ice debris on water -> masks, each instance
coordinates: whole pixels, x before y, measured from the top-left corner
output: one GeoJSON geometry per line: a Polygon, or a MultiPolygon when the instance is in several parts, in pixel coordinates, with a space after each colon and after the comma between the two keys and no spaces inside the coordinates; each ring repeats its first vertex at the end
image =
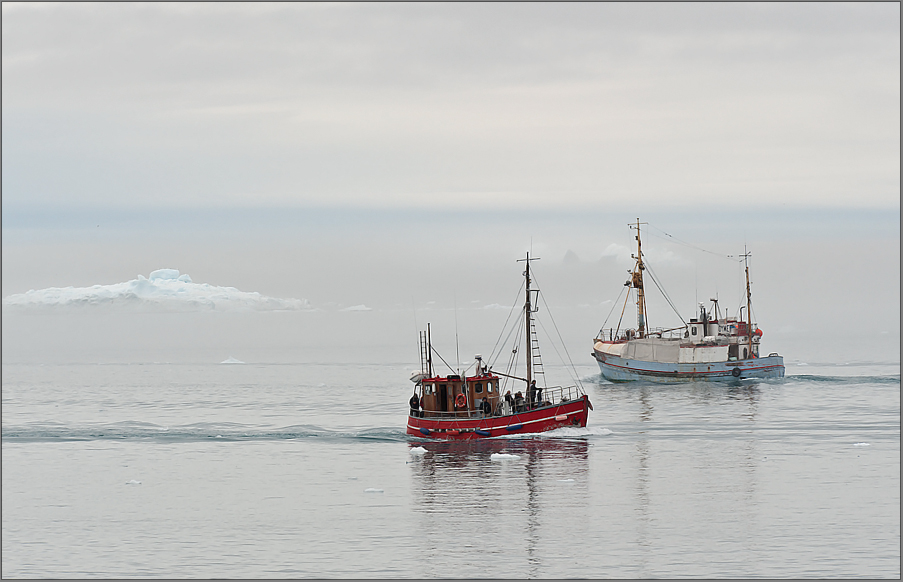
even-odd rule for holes
{"type": "Polygon", "coordinates": [[[410,454],[415,455],[422,455],[428,452],[427,451],[424,447],[417,446],[419,447],[415,447],[410,450],[410,454]]]}
{"type": "Polygon", "coordinates": [[[383,489],[373,488],[367,488],[363,491],[366,493],[383,493],[384,491],[383,489]]]}
{"type": "Polygon", "coordinates": [[[221,364],[243,364],[246,363],[235,358],[230,356],[229,358],[221,362],[221,364]]]}
{"type": "Polygon", "coordinates": [[[516,460],[520,458],[520,456],[511,454],[501,453],[493,453],[489,458],[493,461],[516,460]]]}
{"type": "Polygon", "coordinates": [[[575,480],[571,478],[567,478],[569,479],[560,479],[557,481],[562,482],[574,482],[575,480]]]}
{"type": "Polygon", "coordinates": [[[215,286],[204,283],[195,283],[188,274],[182,274],[176,269],[159,269],[150,273],[148,279],[139,274],[136,279],[114,284],[83,287],[46,288],[7,296],[2,301],[4,307],[23,309],[76,306],[104,306],[149,307],[180,311],[214,310],[239,311],[310,310],[311,306],[306,299],[283,299],[264,296],[257,292],[245,292],[232,287],[215,286]]]}
{"type": "Polygon", "coordinates": [[[857,446],[861,447],[866,446],[870,446],[870,443],[862,442],[859,442],[854,444],[853,446],[857,446]]]}
{"type": "Polygon", "coordinates": [[[131,480],[126,483],[128,485],[140,485],[141,483],[141,481],[133,480],[131,480]]]}

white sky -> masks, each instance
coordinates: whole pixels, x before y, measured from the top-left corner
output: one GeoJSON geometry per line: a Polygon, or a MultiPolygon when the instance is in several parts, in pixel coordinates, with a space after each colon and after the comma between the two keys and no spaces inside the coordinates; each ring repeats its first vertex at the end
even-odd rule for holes
{"type": "MultiPolygon", "coordinates": [[[[755,313],[766,332],[766,348],[796,358],[899,361],[900,11],[898,3],[491,3],[201,4],[197,3],[2,4],[2,295],[52,287],[114,285],[161,268],[176,268],[196,281],[274,297],[308,299],[321,315],[183,319],[179,333],[120,315],[85,312],[96,340],[83,341],[85,326],[54,312],[41,325],[30,315],[3,314],[4,358],[13,347],[29,359],[82,346],[99,359],[125,345],[143,362],[155,345],[181,358],[174,334],[223,345],[210,361],[246,356],[237,347],[283,346],[292,357],[313,346],[332,346],[345,355],[348,337],[378,337],[401,358],[417,358],[415,326],[432,320],[436,337],[454,340],[460,312],[462,349],[485,351],[507,312],[482,306],[512,303],[526,250],[542,258],[535,271],[570,349],[585,356],[623,287],[634,243],[627,222],[648,221],[643,252],[684,317],[713,295],[735,314],[741,288],[737,263],[673,243],[670,236],[724,256],[750,249],[755,313]],[[342,311],[360,304],[372,311],[342,311]]],[[[675,323],[664,299],[649,299],[655,326],[675,323]]]]}
{"type": "Polygon", "coordinates": [[[600,209],[646,205],[900,208],[900,9],[898,3],[692,4],[651,3],[221,4],[150,3],[36,4],[2,3],[3,211],[26,207],[312,207],[600,209]]]}

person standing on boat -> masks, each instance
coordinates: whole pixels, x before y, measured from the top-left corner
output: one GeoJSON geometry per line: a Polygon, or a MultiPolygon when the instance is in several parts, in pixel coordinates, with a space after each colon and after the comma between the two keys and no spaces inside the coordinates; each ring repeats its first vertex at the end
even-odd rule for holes
{"type": "Polygon", "coordinates": [[[504,399],[503,415],[506,416],[511,414],[514,410],[515,403],[510,390],[506,392],[504,399]]]}
{"type": "Polygon", "coordinates": [[[532,408],[536,407],[540,401],[541,389],[537,388],[535,379],[530,382],[527,392],[527,399],[529,407],[532,408]]]}
{"type": "Polygon", "coordinates": [[[534,393],[535,401],[534,407],[540,407],[542,404],[542,388],[535,385],[535,379],[532,384],[533,389],[534,393]]]}
{"type": "Polygon", "coordinates": [[[487,417],[491,416],[491,405],[485,395],[482,399],[480,407],[483,413],[483,417],[487,417]]]}
{"type": "Polygon", "coordinates": [[[417,395],[415,388],[415,391],[409,402],[411,411],[410,415],[414,417],[419,417],[420,399],[417,395]]]}
{"type": "Polygon", "coordinates": [[[516,394],[514,399],[515,403],[515,412],[526,412],[526,403],[522,394],[519,390],[516,394]]]}

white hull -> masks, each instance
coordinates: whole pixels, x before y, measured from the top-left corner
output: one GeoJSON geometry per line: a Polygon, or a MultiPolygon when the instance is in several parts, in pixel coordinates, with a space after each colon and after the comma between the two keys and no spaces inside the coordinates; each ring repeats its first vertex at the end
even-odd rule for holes
{"type": "Polygon", "coordinates": [[[599,365],[603,377],[612,382],[643,381],[668,382],[695,381],[728,381],[752,378],[783,378],[785,369],[782,356],[772,356],[735,361],[705,362],[701,363],[657,362],[622,358],[617,356],[594,350],[594,354],[599,365]]]}

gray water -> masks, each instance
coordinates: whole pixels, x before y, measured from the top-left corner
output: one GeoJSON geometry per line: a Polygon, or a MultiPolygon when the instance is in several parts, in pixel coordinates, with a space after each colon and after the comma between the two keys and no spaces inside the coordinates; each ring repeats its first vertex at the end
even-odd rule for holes
{"type": "Polygon", "coordinates": [[[482,578],[835,577],[900,578],[900,364],[789,366],[785,380],[734,384],[611,385],[589,364],[576,367],[595,408],[585,429],[565,429],[539,436],[456,443],[424,441],[404,434],[410,363],[356,364],[213,364],[185,363],[49,364],[4,362],[2,402],[2,576],[7,577],[478,577],[482,578]]]}

